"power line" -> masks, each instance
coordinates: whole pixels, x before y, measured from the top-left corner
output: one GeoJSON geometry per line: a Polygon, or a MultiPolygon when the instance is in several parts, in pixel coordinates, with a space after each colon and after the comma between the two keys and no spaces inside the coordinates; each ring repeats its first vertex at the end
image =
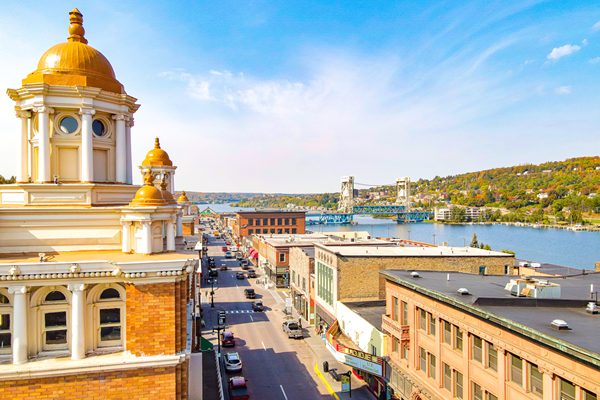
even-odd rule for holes
{"type": "Polygon", "coordinates": [[[373,184],[366,184],[362,183],[354,182],[354,185],[369,186],[392,186],[395,184],[385,184],[381,185],[373,184]]]}

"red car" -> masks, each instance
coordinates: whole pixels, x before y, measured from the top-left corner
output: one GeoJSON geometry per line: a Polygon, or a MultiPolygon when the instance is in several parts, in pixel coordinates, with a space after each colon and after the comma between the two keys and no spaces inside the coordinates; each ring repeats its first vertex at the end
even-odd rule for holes
{"type": "Polygon", "coordinates": [[[231,400],[246,400],[250,399],[249,394],[247,388],[247,381],[244,377],[238,376],[237,377],[233,377],[229,379],[229,392],[231,400]]]}
{"type": "Polygon", "coordinates": [[[231,242],[229,241],[226,242],[227,245],[231,245],[231,242]]]}
{"type": "Polygon", "coordinates": [[[225,331],[221,333],[221,344],[223,347],[230,346],[234,347],[235,345],[235,340],[234,336],[232,332],[225,332],[225,331]]]}
{"type": "Polygon", "coordinates": [[[228,251],[228,247],[224,246],[222,247],[222,251],[228,251]]]}

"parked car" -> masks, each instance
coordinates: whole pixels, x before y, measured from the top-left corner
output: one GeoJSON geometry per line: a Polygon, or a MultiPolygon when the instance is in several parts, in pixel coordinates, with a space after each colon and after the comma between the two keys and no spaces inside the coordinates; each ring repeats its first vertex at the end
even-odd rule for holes
{"type": "Polygon", "coordinates": [[[301,338],[303,337],[303,333],[299,326],[296,322],[292,321],[287,321],[282,324],[283,331],[288,335],[288,338],[301,338]]]}
{"type": "Polygon", "coordinates": [[[252,307],[253,311],[263,311],[264,309],[262,301],[253,301],[252,303],[252,307]]]}
{"type": "Polygon", "coordinates": [[[250,268],[248,264],[246,263],[247,264],[243,264],[239,263],[241,264],[241,268],[244,270],[248,270],[250,268]]]}
{"type": "Polygon", "coordinates": [[[255,298],[256,295],[254,289],[250,288],[246,288],[244,291],[246,299],[247,298],[255,298]]]}
{"type": "Polygon", "coordinates": [[[230,251],[226,251],[225,253],[225,257],[228,258],[232,258],[232,255],[230,251]]]}
{"type": "Polygon", "coordinates": [[[241,261],[243,257],[241,253],[237,253],[236,256],[235,256],[238,261],[241,261]]]}
{"type": "Polygon", "coordinates": [[[209,272],[209,277],[217,277],[218,275],[218,271],[215,267],[214,269],[210,269],[209,272]]]}
{"type": "Polygon", "coordinates": [[[239,279],[244,279],[244,274],[241,272],[237,272],[236,274],[236,278],[239,279]]]}
{"type": "Polygon", "coordinates": [[[228,251],[228,247],[226,246],[222,246],[222,251],[227,252],[228,251]]]}
{"type": "Polygon", "coordinates": [[[227,240],[226,243],[228,246],[231,245],[231,241],[229,240],[227,240]]]}
{"type": "Polygon", "coordinates": [[[248,265],[248,261],[246,259],[242,258],[240,261],[240,263],[242,266],[242,267],[246,265],[248,265]]]}
{"type": "Polygon", "coordinates": [[[228,267],[227,269],[227,264],[223,263],[222,263],[220,267],[220,270],[223,271],[227,271],[228,267]]]}
{"type": "Polygon", "coordinates": [[[247,380],[243,377],[239,376],[230,378],[229,383],[229,390],[230,400],[250,400],[249,394],[247,388],[247,380]]]}
{"type": "Polygon", "coordinates": [[[235,340],[234,336],[232,332],[227,332],[223,331],[221,334],[221,344],[223,347],[230,346],[235,346],[235,340]]]}
{"type": "Polygon", "coordinates": [[[228,371],[241,371],[242,369],[242,362],[239,353],[235,352],[231,352],[233,353],[227,353],[224,355],[225,365],[225,369],[228,371]]]}
{"type": "Polygon", "coordinates": [[[248,278],[255,278],[257,277],[256,273],[254,269],[249,269],[248,272],[248,278]]]}

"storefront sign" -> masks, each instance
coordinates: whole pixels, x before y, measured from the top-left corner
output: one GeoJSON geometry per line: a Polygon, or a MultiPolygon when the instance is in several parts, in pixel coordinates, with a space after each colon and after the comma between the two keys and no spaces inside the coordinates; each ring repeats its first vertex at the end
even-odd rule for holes
{"type": "Polygon", "coordinates": [[[334,356],[339,362],[349,365],[355,368],[363,370],[378,376],[383,376],[383,363],[380,357],[370,355],[370,354],[351,349],[338,344],[335,346],[328,341],[326,341],[326,347],[334,356]]]}

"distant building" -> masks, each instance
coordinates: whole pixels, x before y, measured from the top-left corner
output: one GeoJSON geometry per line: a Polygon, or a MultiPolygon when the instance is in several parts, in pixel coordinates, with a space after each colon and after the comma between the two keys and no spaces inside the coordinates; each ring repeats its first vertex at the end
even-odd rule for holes
{"type": "Polygon", "coordinates": [[[269,210],[258,210],[256,211],[240,211],[235,214],[235,227],[234,232],[236,237],[240,238],[257,234],[267,235],[268,234],[305,234],[305,211],[269,210]]]}

